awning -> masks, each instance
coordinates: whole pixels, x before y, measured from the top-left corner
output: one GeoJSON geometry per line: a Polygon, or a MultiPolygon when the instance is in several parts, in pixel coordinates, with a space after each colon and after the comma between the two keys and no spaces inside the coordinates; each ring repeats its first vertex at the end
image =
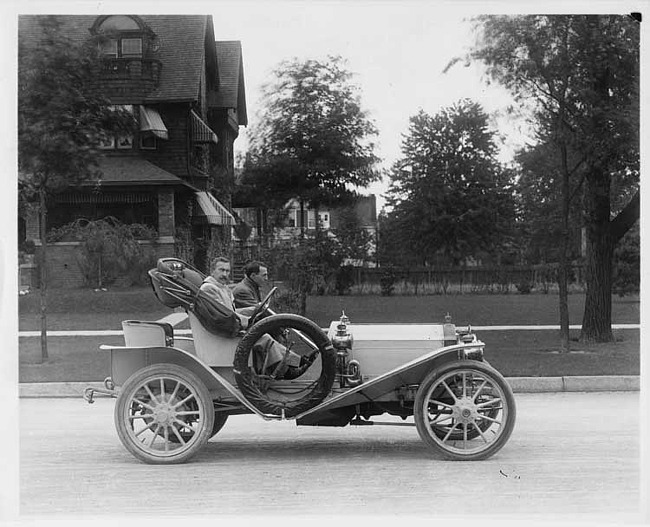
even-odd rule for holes
{"type": "Polygon", "coordinates": [[[168,139],[168,131],[158,111],[150,107],[140,106],[140,131],[145,132],[151,132],[156,136],[162,139],[168,139]]]}
{"type": "Polygon", "coordinates": [[[192,110],[190,111],[191,117],[191,137],[193,142],[198,143],[211,143],[217,144],[218,140],[217,136],[205,122],[192,110]]]}
{"type": "Polygon", "coordinates": [[[234,225],[236,222],[234,216],[229,212],[227,208],[220,203],[214,196],[207,192],[200,191],[195,193],[199,209],[197,216],[205,217],[210,224],[217,225],[234,225]]]}

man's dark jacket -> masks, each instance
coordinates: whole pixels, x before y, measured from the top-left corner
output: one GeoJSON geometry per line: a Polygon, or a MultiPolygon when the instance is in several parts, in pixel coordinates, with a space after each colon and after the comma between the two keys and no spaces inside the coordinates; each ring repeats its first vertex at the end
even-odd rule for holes
{"type": "Polygon", "coordinates": [[[260,290],[258,285],[249,277],[246,277],[234,287],[233,292],[235,307],[240,308],[253,306],[259,303],[261,300],[260,290]]]}

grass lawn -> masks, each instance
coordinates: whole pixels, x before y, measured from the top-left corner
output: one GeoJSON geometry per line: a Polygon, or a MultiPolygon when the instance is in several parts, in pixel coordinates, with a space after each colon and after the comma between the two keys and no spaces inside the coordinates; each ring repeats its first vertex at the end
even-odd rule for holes
{"type": "MultiPolygon", "coordinates": [[[[450,312],[456,325],[464,325],[468,322],[476,326],[503,325],[557,325],[557,295],[451,295],[447,296],[351,296],[309,297],[307,316],[323,327],[339,317],[342,308],[354,323],[442,323],[445,313],[450,312]]],[[[486,344],[486,359],[506,376],[618,375],[639,375],[640,343],[639,330],[617,330],[615,343],[587,345],[574,341],[572,354],[557,354],[559,332],[551,330],[529,331],[485,331],[478,334],[486,344]]],[[[89,290],[50,290],[48,317],[48,329],[121,329],[121,321],[128,319],[156,320],[173,312],[157,301],[149,288],[96,292],[89,290]]],[[[69,337],[48,339],[49,361],[40,365],[40,338],[21,338],[19,346],[19,382],[100,381],[110,374],[109,353],[97,350],[100,343],[121,344],[123,338],[117,337],[69,337]]],[[[19,326],[21,331],[39,329],[39,295],[28,295],[19,298],[19,326]]],[[[613,298],[613,323],[638,323],[640,305],[638,297],[613,298]]],[[[570,295],[570,323],[580,325],[584,304],[584,295],[570,295]]],[[[578,334],[576,330],[571,337],[577,340],[578,334]]]]}
{"type": "MultiPolygon", "coordinates": [[[[315,296],[308,299],[308,317],[321,325],[328,325],[331,320],[338,318],[343,309],[352,322],[365,323],[371,322],[378,323],[442,323],[448,311],[457,325],[471,324],[477,326],[502,325],[559,325],[558,304],[558,296],[537,294],[529,295],[487,295],[474,295],[388,296],[315,296]]],[[[638,297],[623,297],[613,296],[612,301],[612,318],[614,323],[639,323],[640,302],[638,297]]],[[[581,324],[585,299],[585,294],[569,295],[570,324],[581,324]]]]}

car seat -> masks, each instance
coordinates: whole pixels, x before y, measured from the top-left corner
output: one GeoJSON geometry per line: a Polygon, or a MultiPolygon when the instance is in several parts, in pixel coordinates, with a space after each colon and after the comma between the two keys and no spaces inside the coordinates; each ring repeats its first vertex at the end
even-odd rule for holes
{"type": "Polygon", "coordinates": [[[159,301],[170,308],[182,307],[188,312],[192,312],[203,326],[209,331],[217,335],[232,337],[237,336],[242,329],[239,317],[231,308],[222,304],[200,290],[201,285],[206,277],[203,273],[190,265],[176,258],[162,258],[158,260],[156,268],[148,272],[153,290],[159,301]]]}

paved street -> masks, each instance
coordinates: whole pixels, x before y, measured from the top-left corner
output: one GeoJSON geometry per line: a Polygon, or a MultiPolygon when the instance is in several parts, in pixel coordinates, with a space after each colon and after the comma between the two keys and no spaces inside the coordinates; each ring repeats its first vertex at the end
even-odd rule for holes
{"type": "Polygon", "coordinates": [[[376,426],[336,428],[296,427],[294,422],[265,422],[254,416],[235,416],[190,464],[175,466],[151,466],[140,463],[121,446],[113,425],[114,399],[99,399],[92,406],[79,399],[20,399],[20,515],[137,515],[157,516],[179,515],[410,514],[430,516],[520,514],[551,516],[596,515],[600,522],[611,515],[619,520],[636,517],[639,504],[639,392],[622,393],[597,393],[517,394],[518,421],[509,443],[492,459],[481,462],[444,462],[430,458],[414,427],[376,426]]]}

